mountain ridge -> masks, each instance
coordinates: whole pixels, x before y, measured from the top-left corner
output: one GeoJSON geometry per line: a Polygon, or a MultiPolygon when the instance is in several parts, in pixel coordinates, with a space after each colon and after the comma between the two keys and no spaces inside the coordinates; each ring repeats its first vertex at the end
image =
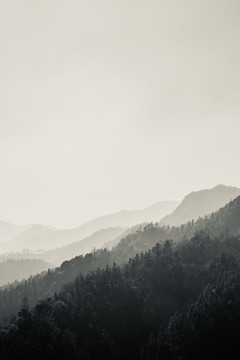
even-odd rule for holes
{"type": "Polygon", "coordinates": [[[192,192],[186,195],[183,200],[171,214],[165,216],[160,222],[161,225],[178,226],[187,222],[191,220],[196,220],[200,217],[211,214],[213,212],[215,212],[232,200],[240,195],[240,189],[236,187],[229,186],[223,185],[217,185],[215,187],[192,192]]]}
{"type": "Polygon", "coordinates": [[[146,252],[158,243],[161,245],[167,240],[173,240],[174,243],[185,246],[186,240],[193,237],[198,232],[200,237],[206,238],[205,234],[201,235],[201,231],[209,233],[212,239],[219,237],[218,242],[232,236],[233,237],[229,246],[230,255],[234,252],[235,246],[239,246],[240,226],[240,195],[217,212],[211,215],[196,221],[192,221],[179,227],[175,227],[171,228],[167,226],[162,227],[158,224],[145,224],[137,227],[135,233],[130,233],[116,246],[110,251],[104,249],[96,250],[96,252],[86,254],[85,256],[78,256],[68,261],[64,261],[61,266],[50,272],[44,275],[39,274],[26,281],[21,283],[16,286],[10,285],[8,290],[0,291],[0,317],[10,315],[18,310],[22,300],[24,297],[28,298],[29,306],[33,306],[38,299],[52,296],[56,291],[60,291],[63,285],[74,280],[79,274],[86,275],[98,269],[103,269],[107,266],[120,265],[126,264],[130,258],[134,258],[138,254],[146,252]],[[231,226],[233,229],[231,234],[231,226]]]}
{"type": "Polygon", "coordinates": [[[12,251],[21,251],[25,248],[31,251],[37,251],[38,249],[49,250],[81,240],[100,230],[112,227],[129,227],[138,224],[156,219],[160,220],[164,214],[165,215],[170,212],[177,206],[178,202],[172,201],[161,201],[143,209],[135,210],[124,210],[111,214],[101,216],[79,226],[71,229],[53,230],[52,228],[41,225],[33,225],[32,228],[27,229],[27,233],[25,233],[26,239],[24,239],[24,234],[21,234],[15,238],[10,239],[8,242],[1,246],[3,251],[7,252],[12,251]],[[42,230],[39,235],[36,230],[38,227],[46,232],[44,235],[42,230]]]}

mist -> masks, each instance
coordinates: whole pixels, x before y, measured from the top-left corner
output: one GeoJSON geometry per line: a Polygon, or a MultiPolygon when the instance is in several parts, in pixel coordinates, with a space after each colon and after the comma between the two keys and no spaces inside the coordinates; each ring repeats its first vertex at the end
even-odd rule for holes
{"type": "Polygon", "coordinates": [[[133,1],[129,2],[93,1],[11,1],[1,3],[1,85],[0,135],[1,191],[0,219],[19,224],[37,223],[50,224],[61,228],[77,226],[95,217],[125,209],[132,210],[146,207],[157,201],[169,200],[180,201],[189,191],[213,187],[219,183],[240,186],[237,168],[239,149],[239,47],[238,42],[239,26],[239,1],[172,1],[133,1]]]}

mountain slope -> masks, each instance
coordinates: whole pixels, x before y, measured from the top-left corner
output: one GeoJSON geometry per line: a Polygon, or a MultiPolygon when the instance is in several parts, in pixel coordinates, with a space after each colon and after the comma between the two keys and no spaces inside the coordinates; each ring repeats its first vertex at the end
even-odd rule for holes
{"type": "MultiPolygon", "coordinates": [[[[125,264],[138,253],[148,250],[158,243],[162,244],[166,239],[174,239],[176,244],[184,245],[186,240],[192,238],[196,232],[205,231],[210,234],[211,238],[225,233],[225,236],[220,236],[220,240],[228,237],[229,247],[229,254],[233,255],[240,250],[240,243],[239,239],[240,229],[240,196],[219,211],[203,219],[199,219],[196,223],[191,222],[182,226],[173,228],[167,227],[160,227],[159,224],[150,224],[138,226],[134,232],[129,232],[112,251],[102,250],[98,250],[94,253],[79,256],[69,261],[64,261],[59,268],[49,272],[45,276],[39,275],[34,277],[29,281],[22,282],[17,286],[9,286],[8,290],[0,291],[0,317],[6,316],[16,312],[19,308],[21,302],[24,297],[28,298],[29,304],[32,307],[38,299],[53,295],[56,291],[60,291],[63,285],[74,280],[79,273],[85,275],[95,270],[105,268],[107,265],[112,266],[113,263],[120,264],[125,264]],[[231,239],[233,235],[238,235],[238,237],[231,239]]],[[[218,249],[219,254],[227,250],[221,245],[218,249]]]]}
{"type": "Polygon", "coordinates": [[[30,226],[31,225],[25,225],[27,226],[21,225],[17,225],[9,223],[4,221],[0,221],[0,243],[3,243],[17,236],[27,230],[30,226]]]}
{"type": "Polygon", "coordinates": [[[15,281],[20,281],[48,269],[53,267],[52,265],[39,259],[23,260],[17,260],[9,259],[3,262],[0,262],[0,286],[6,285],[7,283],[11,283],[15,281]]]}
{"type": "Polygon", "coordinates": [[[104,242],[112,241],[116,238],[120,237],[125,231],[125,229],[120,227],[115,227],[101,230],[94,233],[90,236],[86,238],[70,244],[53,250],[48,251],[38,256],[41,258],[57,265],[60,265],[63,261],[68,260],[79,255],[82,255],[88,252],[90,252],[95,248],[100,248],[106,243],[104,242]]]}
{"type": "Polygon", "coordinates": [[[203,190],[191,193],[187,195],[176,209],[171,214],[164,217],[161,221],[161,225],[177,226],[186,223],[191,220],[195,220],[216,211],[238,196],[240,195],[240,189],[233,187],[226,186],[222,185],[219,185],[211,189],[203,190]]]}
{"type": "Polygon", "coordinates": [[[46,247],[44,246],[49,246],[46,239],[47,239],[53,235],[55,231],[50,229],[51,228],[40,225],[34,224],[36,225],[33,225],[28,229],[24,232],[8,241],[7,243],[3,244],[2,248],[8,251],[17,251],[25,249],[30,249],[34,251],[46,247]]]}
{"type": "Polygon", "coordinates": [[[85,237],[97,231],[102,229],[106,229],[112,227],[131,227],[141,223],[146,222],[158,221],[164,216],[174,210],[179,203],[174,201],[164,201],[152,205],[146,208],[137,210],[123,210],[116,213],[112,214],[105,215],[94,219],[84,224],[73,230],[76,233],[78,233],[78,236],[85,237]]]}
{"type": "Polygon", "coordinates": [[[145,251],[154,246],[157,242],[161,242],[170,239],[180,242],[186,238],[191,238],[196,232],[203,231],[207,231],[212,237],[231,235],[236,236],[240,234],[240,195],[238,197],[213,214],[200,218],[196,222],[192,221],[177,227],[162,226],[159,224],[148,224],[139,226],[133,233],[129,232],[112,251],[121,254],[125,253],[126,255],[133,256],[138,252],[145,251]]]}
{"type": "Polygon", "coordinates": [[[239,239],[230,238],[213,240],[206,234],[199,234],[182,245],[178,244],[175,249],[168,240],[163,245],[157,244],[153,249],[130,260],[128,264],[121,268],[114,265],[103,270],[98,270],[85,276],[78,275],[74,281],[66,285],[61,292],[39,302],[30,312],[26,301],[23,302],[17,318],[0,329],[0,356],[7,360],[33,358],[37,360],[57,358],[62,359],[95,359],[102,358],[108,360],[117,359],[136,360],[141,358],[146,360],[155,359],[220,359],[235,358],[234,351],[239,354],[240,313],[239,309],[240,295],[240,252],[239,239]],[[230,252],[234,256],[222,255],[222,253],[230,252]],[[231,246],[235,240],[235,248],[231,246]],[[149,341],[148,346],[143,346],[149,341]],[[224,356],[220,355],[224,350],[224,356]]]}
{"type": "Polygon", "coordinates": [[[100,230],[112,227],[127,227],[142,223],[142,222],[159,221],[164,216],[172,211],[179,203],[172,201],[166,201],[153,204],[152,206],[139,210],[126,211],[126,210],[96,218],[76,228],[59,230],[54,231],[48,227],[39,225],[34,225],[23,234],[20,235],[1,246],[2,250],[6,252],[17,251],[21,251],[24,249],[28,249],[31,251],[35,251],[39,249],[48,250],[67,245],[74,242],[81,240],[100,230]]]}

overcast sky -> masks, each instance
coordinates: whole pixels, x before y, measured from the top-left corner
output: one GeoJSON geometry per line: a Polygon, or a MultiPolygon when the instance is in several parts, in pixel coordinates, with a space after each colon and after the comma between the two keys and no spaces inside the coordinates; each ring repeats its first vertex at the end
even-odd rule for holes
{"type": "Polygon", "coordinates": [[[115,0],[9,0],[0,2],[0,178],[0,219],[18,223],[40,222],[63,227],[76,226],[96,216],[124,209],[140,208],[162,200],[180,200],[189,192],[222,184],[240,186],[239,156],[240,150],[240,0],[115,0]]]}

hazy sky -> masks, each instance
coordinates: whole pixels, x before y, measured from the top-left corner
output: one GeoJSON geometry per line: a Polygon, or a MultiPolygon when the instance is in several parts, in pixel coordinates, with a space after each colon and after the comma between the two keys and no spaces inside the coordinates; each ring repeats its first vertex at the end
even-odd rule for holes
{"type": "Polygon", "coordinates": [[[189,191],[211,187],[219,183],[240,186],[239,156],[240,152],[240,0],[54,0],[0,0],[0,85],[0,219],[18,223],[41,222],[63,227],[76,226],[93,217],[125,208],[130,209],[144,207],[160,200],[181,200],[189,191]]]}

